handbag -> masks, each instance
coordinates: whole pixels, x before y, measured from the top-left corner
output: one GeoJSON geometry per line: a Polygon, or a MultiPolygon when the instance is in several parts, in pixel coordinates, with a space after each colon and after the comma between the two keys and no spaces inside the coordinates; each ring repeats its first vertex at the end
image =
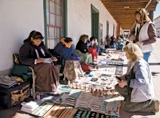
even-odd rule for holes
{"type": "Polygon", "coordinates": [[[80,61],[66,60],[64,70],[63,74],[64,72],[64,77],[65,77],[70,81],[72,82],[73,81],[79,77],[84,75],[83,71],[79,62],[80,61]]]}
{"type": "Polygon", "coordinates": [[[91,66],[84,63],[82,63],[82,70],[85,71],[90,71],[91,70],[91,66]]]}

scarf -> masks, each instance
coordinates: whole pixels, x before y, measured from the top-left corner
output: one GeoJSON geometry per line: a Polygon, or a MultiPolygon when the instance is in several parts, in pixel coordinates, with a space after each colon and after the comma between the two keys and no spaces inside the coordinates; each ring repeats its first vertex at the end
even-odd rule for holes
{"type": "Polygon", "coordinates": [[[134,66],[136,62],[135,60],[134,62],[128,61],[128,66],[126,75],[127,74],[129,74],[131,70],[134,66]]]}
{"type": "Polygon", "coordinates": [[[46,58],[45,52],[44,51],[40,46],[36,46],[32,44],[33,49],[34,48],[36,55],[37,59],[40,58],[46,58]]]}
{"type": "Polygon", "coordinates": [[[66,46],[64,47],[70,48],[71,46],[71,44],[64,41],[64,38],[62,38],[60,42],[64,45],[66,46]]]}

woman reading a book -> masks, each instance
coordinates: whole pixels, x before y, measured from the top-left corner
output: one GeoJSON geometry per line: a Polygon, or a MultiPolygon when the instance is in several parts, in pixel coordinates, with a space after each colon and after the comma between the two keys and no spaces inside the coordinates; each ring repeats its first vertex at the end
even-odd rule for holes
{"type": "Polygon", "coordinates": [[[35,75],[36,73],[35,88],[36,92],[47,92],[56,91],[57,87],[59,84],[59,73],[58,68],[51,63],[45,61],[46,59],[47,61],[49,57],[50,59],[50,61],[57,61],[57,58],[53,57],[48,51],[42,40],[43,40],[43,37],[41,33],[37,31],[32,31],[29,35],[29,36],[25,41],[24,39],[24,44],[21,46],[19,51],[20,57],[20,63],[26,65],[30,66],[34,69],[35,75]]]}

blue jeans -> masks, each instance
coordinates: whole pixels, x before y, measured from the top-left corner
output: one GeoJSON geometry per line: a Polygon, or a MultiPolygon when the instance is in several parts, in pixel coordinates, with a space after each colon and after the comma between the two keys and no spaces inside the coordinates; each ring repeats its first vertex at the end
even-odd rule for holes
{"type": "Polygon", "coordinates": [[[149,58],[151,54],[151,52],[150,52],[143,53],[144,57],[143,57],[146,62],[148,62],[149,58]]]}

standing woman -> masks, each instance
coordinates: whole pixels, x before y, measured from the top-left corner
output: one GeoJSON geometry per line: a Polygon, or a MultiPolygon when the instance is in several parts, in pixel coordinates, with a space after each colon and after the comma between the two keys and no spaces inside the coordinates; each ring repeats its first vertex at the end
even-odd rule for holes
{"type": "Polygon", "coordinates": [[[26,65],[30,66],[34,69],[35,75],[36,73],[35,88],[36,92],[49,92],[56,91],[57,87],[59,84],[59,76],[58,72],[59,72],[57,67],[56,67],[50,63],[44,63],[45,58],[51,58],[51,61],[57,61],[57,58],[54,57],[49,53],[42,40],[43,40],[43,37],[41,33],[37,31],[32,31],[29,35],[29,36],[25,41],[24,39],[24,43],[20,48],[19,52],[20,56],[20,63],[26,65]]]}
{"type": "Polygon", "coordinates": [[[141,8],[139,9],[135,12],[135,17],[136,23],[134,27],[133,27],[131,31],[131,35],[130,40],[137,44],[141,49],[143,53],[144,57],[143,57],[145,61],[149,62],[148,61],[152,51],[154,50],[154,44],[152,44],[156,42],[156,32],[154,24],[153,24],[147,14],[146,10],[143,8],[141,8]]]}

